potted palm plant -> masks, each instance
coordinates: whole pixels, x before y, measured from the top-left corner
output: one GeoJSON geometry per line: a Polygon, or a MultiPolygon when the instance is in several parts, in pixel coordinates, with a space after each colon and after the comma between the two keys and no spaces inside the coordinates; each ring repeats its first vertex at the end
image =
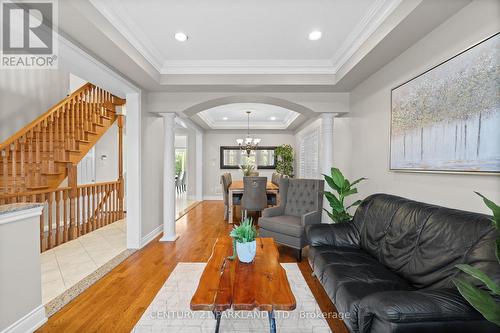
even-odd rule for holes
{"type": "Polygon", "coordinates": [[[239,226],[235,226],[229,235],[233,238],[233,255],[230,259],[235,259],[235,251],[240,262],[248,263],[252,262],[255,257],[256,253],[256,243],[257,231],[254,225],[253,226],[252,218],[247,218],[241,222],[239,226]]]}

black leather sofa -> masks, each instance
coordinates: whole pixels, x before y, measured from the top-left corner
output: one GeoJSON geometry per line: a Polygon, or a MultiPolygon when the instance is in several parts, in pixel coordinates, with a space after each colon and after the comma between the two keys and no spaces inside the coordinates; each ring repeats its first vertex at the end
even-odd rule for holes
{"type": "Polygon", "coordinates": [[[497,231],[493,226],[489,216],[426,204],[387,194],[375,194],[364,200],[356,211],[353,221],[348,223],[311,225],[307,229],[309,244],[309,262],[315,274],[339,312],[345,314],[344,321],[350,332],[500,332],[499,327],[487,321],[464,300],[453,285],[452,278],[466,276],[454,266],[463,262],[486,271],[498,284],[500,280],[500,268],[495,255],[495,242],[497,231]]]}

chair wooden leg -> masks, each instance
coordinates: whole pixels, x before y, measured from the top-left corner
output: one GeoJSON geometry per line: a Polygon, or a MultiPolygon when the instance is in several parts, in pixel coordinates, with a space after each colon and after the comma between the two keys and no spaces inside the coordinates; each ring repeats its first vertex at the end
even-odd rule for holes
{"type": "Polygon", "coordinates": [[[302,260],[302,249],[299,249],[298,252],[298,261],[301,262],[302,260]]]}

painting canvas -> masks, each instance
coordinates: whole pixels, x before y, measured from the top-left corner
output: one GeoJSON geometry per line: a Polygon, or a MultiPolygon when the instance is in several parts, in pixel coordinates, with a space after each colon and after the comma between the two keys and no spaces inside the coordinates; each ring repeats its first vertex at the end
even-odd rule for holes
{"type": "Polygon", "coordinates": [[[474,46],[392,90],[391,95],[391,147],[390,166],[391,170],[500,173],[500,35],[497,34],[474,46]]]}

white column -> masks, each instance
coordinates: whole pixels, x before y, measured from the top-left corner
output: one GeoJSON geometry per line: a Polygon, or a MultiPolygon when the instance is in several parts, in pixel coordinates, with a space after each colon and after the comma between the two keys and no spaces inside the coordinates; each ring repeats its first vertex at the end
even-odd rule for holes
{"type": "Polygon", "coordinates": [[[175,222],[175,113],[162,113],[164,124],[164,151],[163,190],[163,235],[160,241],[174,241],[179,237],[176,235],[175,222]]]}
{"type": "Polygon", "coordinates": [[[203,169],[204,171],[203,164],[203,132],[197,130],[195,136],[196,134],[196,148],[195,146],[196,154],[195,162],[196,170],[196,175],[195,177],[196,181],[196,185],[195,192],[196,200],[199,201],[203,200],[203,169]]]}
{"type": "MultiPolygon", "coordinates": [[[[320,136],[320,170],[322,174],[330,175],[330,170],[333,165],[333,139],[334,121],[335,113],[322,113],[320,117],[321,121],[320,136]]],[[[325,211],[323,211],[322,218],[322,223],[330,222],[330,219],[325,211]]],[[[328,210],[331,209],[327,200],[323,196],[323,207],[328,210]]],[[[325,191],[331,191],[331,188],[325,183],[325,191]]]]}

